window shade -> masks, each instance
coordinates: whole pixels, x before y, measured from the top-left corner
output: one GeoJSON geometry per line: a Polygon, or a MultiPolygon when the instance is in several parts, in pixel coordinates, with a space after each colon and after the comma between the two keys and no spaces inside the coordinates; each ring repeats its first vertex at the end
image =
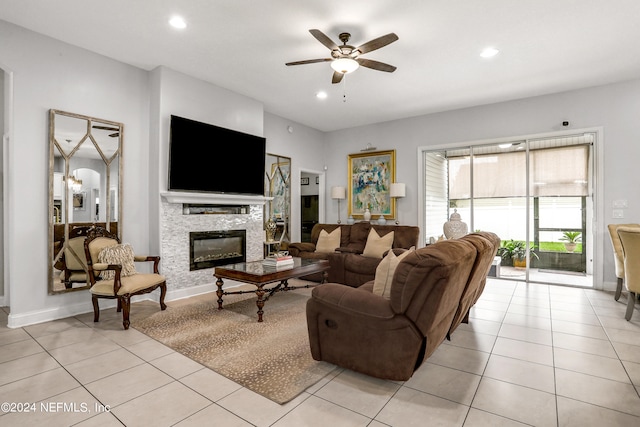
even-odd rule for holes
{"type": "MultiPolygon", "coordinates": [[[[555,148],[547,148],[530,151],[530,196],[588,196],[588,167],[589,145],[575,145],[555,148]]],[[[473,157],[473,172],[474,198],[522,197],[526,197],[526,151],[477,155],[473,157]]],[[[455,200],[470,198],[470,158],[449,158],[449,198],[455,200]]]]}

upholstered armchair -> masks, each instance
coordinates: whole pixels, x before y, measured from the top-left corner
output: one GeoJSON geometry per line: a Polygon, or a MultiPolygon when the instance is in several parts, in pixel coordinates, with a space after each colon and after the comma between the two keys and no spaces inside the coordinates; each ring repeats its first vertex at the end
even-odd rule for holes
{"type": "Polygon", "coordinates": [[[160,256],[138,256],[134,255],[130,245],[121,245],[118,237],[102,227],[95,227],[90,229],[84,243],[84,249],[87,263],[94,314],[94,322],[99,322],[98,298],[117,299],[117,311],[123,313],[123,325],[125,330],[129,328],[130,300],[132,296],[151,292],[160,286],[160,304],[161,310],[166,310],[164,300],[166,293],[166,282],[165,277],[159,274],[158,266],[160,260],[160,256]],[[153,274],[136,273],[134,262],[153,262],[153,274]]]}
{"type": "Polygon", "coordinates": [[[86,261],[84,254],[84,237],[73,237],[75,238],[70,238],[64,250],[64,261],[65,265],[63,270],[65,287],[68,289],[72,288],[72,284],[75,282],[84,282],[86,285],[87,277],[86,269],[87,271],[86,261]]]}
{"type": "Polygon", "coordinates": [[[407,380],[426,358],[430,356],[446,337],[454,318],[476,257],[476,248],[469,242],[457,239],[446,241],[410,252],[397,265],[391,280],[389,298],[374,292],[375,282],[369,282],[357,288],[334,283],[330,283],[314,288],[306,306],[307,321],[312,357],[316,360],[321,360],[375,377],[393,380],[407,380]]]}
{"type": "Polygon", "coordinates": [[[638,295],[640,295],[640,227],[632,227],[618,226],[617,231],[622,246],[624,270],[624,284],[628,291],[627,304],[625,318],[628,322],[632,317],[638,295]]]}
{"type": "Polygon", "coordinates": [[[84,248],[84,243],[87,233],[91,226],[78,226],[69,228],[69,238],[67,242],[61,241],[63,249],[63,254],[61,266],[62,272],[62,279],[67,289],[71,289],[74,283],[82,283],[84,287],[88,282],[87,266],[84,248]]]}
{"type": "Polygon", "coordinates": [[[640,224],[608,224],[608,229],[613,249],[615,265],[615,272],[617,279],[617,285],[614,297],[617,302],[620,297],[623,286],[624,276],[625,278],[624,260],[620,238],[616,230],[620,227],[640,228],[640,224]]]}

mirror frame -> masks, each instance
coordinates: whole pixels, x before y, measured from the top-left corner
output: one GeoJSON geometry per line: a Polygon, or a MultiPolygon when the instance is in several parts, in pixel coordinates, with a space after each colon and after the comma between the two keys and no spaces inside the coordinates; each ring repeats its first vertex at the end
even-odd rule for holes
{"type": "Polygon", "coordinates": [[[265,231],[269,226],[267,223],[271,220],[275,220],[275,241],[279,243],[278,249],[284,249],[291,240],[291,158],[271,153],[266,153],[265,160],[265,196],[270,199],[265,204],[264,213],[265,231]],[[274,194],[274,186],[276,193],[280,190],[284,194],[278,194],[274,194]]]}
{"type": "MultiPolygon", "coordinates": [[[[85,285],[71,288],[55,289],[54,283],[56,279],[55,268],[56,260],[60,258],[59,253],[63,251],[64,246],[55,251],[55,224],[64,224],[63,242],[69,241],[70,226],[69,217],[70,207],[70,192],[66,185],[74,174],[70,166],[71,160],[81,144],[93,144],[105,164],[106,175],[105,180],[105,214],[104,221],[94,219],[86,222],[95,223],[104,223],[107,228],[115,231],[121,240],[122,234],[122,222],[123,154],[124,124],[117,122],[53,109],[49,109],[49,188],[48,201],[49,205],[48,220],[49,227],[48,234],[48,288],[49,294],[57,294],[88,289],[90,287],[88,277],[85,285]],[[70,153],[61,154],[60,144],[56,140],[56,117],[64,117],[83,121],[82,126],[86,126],[86,132],[76,143],[76,148],[72,149],[70,153]],[[108,157],[99,147],[99,143],[92,133],[93,124],[117,128],[118,136],[117,149],[108,157]],[[66,195],[62,200],[60,209],[56,212],[54,188],[56,179],[55,174],[59,173],[54,170],[56,157],[62,157],[64,161],[64,170],[62,174],[62,185],[66,195]],[[110,167],[112,163],[117,157],[117,174],[118,178],[117,189],[118,193],[116,198],[112,201],[110,186],[113,171],[110,167]],[[113,202],[117,203],[116,212],[110,207],[113,202]],[[117,218],[111,218],[113,212],[117,218]],[[64,216],[60,211],[64,211],[64,216]]],[[[87,197],[93,197],[92,193],[87,197]]]]}

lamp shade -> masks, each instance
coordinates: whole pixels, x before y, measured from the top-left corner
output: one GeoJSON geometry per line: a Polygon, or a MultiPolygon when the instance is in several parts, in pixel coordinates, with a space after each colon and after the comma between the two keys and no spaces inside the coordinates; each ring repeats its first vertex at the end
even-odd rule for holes
{"type": "Polygon", "coordinates": [[[339,186],[335,186],[331,188],[331,198],[334,199],[345,199],[346,197],[346,188],[344,187],[339,186]]]}
{"type": "Polygon", "coordinates": [[[406,185],[403,183],[392,183],[390,187],[390,197],[394,198],[405,197],[406,195],[406,185]]]}

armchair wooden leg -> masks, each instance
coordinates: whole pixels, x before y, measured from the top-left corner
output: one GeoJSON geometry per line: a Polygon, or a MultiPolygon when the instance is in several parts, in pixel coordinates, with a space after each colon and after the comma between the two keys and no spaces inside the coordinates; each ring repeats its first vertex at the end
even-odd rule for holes
{"type": "Polygon", "coordinates": [[[614,297],[615,301],[618,301],[621,295],[621,293],[623,285],[623,280],[622,278],[618,278],[617,281],[617,286],[614,297]]]}
{"type": "Polygon", "coordinates": [[[129,317],[130,311],[130,296],[128,295],[123,295],[118,298],[119,304],[121,300],[121,302],[123,317],[123,325],[125,330],[129,329],[130,323],[129,317]]]}
{"type": "Polygon", "coordinates": [[[167,290],[166,283],[160,285],[161,290],[160,299],[160,304],[161,310],[165,310],[167,306],[166,305],[164,302],[167,290]]]}
{"type": "Polygon", "coordinates": [[[99,316],[100,312],[99,309],[98,299],[96,296],[92,296],[92,301],[94,313],[94,322],[98,322],[99,320],[99,316]]]}
{"type": "Polygon", "coordinates": [[[634,309],[636,300],[636,293],[629,291],[628,294],[627,308],[625,316],[625,318],[628,322],[630,320],[633,314],[634,309]]]}
{"type": "Polygon", "coordinates": [[[117,300],[117,312],[121,312],[122,310],[122,305],[121,300],[119,297],[117,300]]]}

